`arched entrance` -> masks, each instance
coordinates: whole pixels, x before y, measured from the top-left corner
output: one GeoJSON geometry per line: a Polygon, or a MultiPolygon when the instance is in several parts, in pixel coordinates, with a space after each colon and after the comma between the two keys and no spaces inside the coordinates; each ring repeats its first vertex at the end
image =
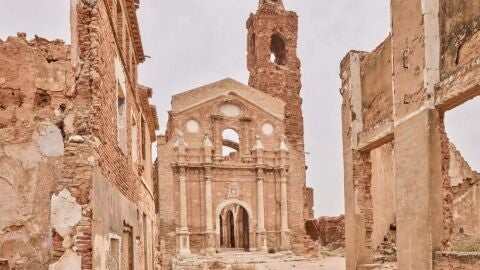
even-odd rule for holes
{"type": "Polygon", "coordinates": [[[233,203],[226,206],[222,209],[220,214],[218,217],[219,221],[216,223],[220,225],[220,248],[231,248],[244,249],[245,251],[249,251],[250,245],[250,236],[249,215],[246,209],[242,206],[238,204],[233,203]]]}

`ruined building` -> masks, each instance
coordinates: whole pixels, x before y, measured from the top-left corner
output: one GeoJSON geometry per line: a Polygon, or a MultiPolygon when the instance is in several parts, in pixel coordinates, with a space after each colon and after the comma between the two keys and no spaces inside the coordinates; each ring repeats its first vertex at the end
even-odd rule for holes
{"type": "Polygon", "coordinates": [[[122,269],[138,269],[153,270],[156,245],[156,225],[151,147],[158,125],[155,108],[148,103],[153,91],[137,83],[137,65],[145,60],[136,14],[139,0],[73,0],[71,8],[72,44],[67,46],[62,40],[48,41],[38,37],[28,41],[23,33],[0,42],[0,191],[0,269],[49,269],[53,270],[122,269]]]}
{"type": "Polygon", "coordinates": [[[480,269],[480,226],[479,173],[471,169],[451,143],[445,130],[444,120],[448,113],[480,94],[480,2],[468,0],[451,1],[445,0],[391,0],[391,34],[372,53],[352,51],[341,62],[344,163],[345,172],[347,269],[374,269],[384,263],[385,249],[392,250],[387,260],[396,261],[400,270],[415,270],[480,269]]]}
{"type": "Polygon", "coordinates": [[[166,134],[158,137],[159,210],[158,220],[160,238],[165,263],[175,255],[202,254],[212,254],[224,248],[234,248],[255,251],[303,249],[305,240],[304,220],[308,216],[306,195],[304,146],[300,91],[300,62],[296,54],[298,19],[295,13],[284,9],[283,2],[276,0],[262,0],[256,13],[251,15],[247,22],[248,34],[248,68],[250,72],[250,87],[230,79],[226,79],[173,96],[166,134]]]}

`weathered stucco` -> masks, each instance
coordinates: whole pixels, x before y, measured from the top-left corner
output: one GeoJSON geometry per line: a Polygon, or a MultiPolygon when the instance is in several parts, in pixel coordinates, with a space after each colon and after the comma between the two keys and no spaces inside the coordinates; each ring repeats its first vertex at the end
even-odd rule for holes
{"type": "Polygon", "coordinates": [[[384,238],[389,231],[391,224],[396,224],[396,196],[395,183],[394,160],[393,144],[391,142],[371,151],[372,175],[371,182],[373,213],[372,244],[375,249],[384,241],[384,238]]]}
{"type": "Polygon", "coordinates": [[[22,33],[17,37],[12,37],[0,43],[0,109],[0,186],[4,193],[0,201],[0,258],[4,258],[10,267],[33,269],[43,269],[48,266],[52,244],[50,237],[50,196],[55,191],[56,183],[61,179],[64,143],[61,130],[58,124],[62,122],[61,108],[67,104],[62,92],[70,86],[66,78],[72,71],[68,57],[69,47],[60,41],[50,42],[40,38],[28,41],[22,33]]]}
{"type": "Polygon", "coordinates": [[[361,61],[361,68],[362,110],[364,129],[367,130],[374,127],[382,122],[393,119],[392,93],[393,95],[391,73],[391,37],[389,37],[371,53],[364,56],[361,61]]]}
{"type": "Polygon", "coordinates": [[[440,12],[439,16],[440,25],[442,70],[441,74],[443,79],[445,79],[470,62],[480,57],[479,50],[479,43],[480,17],[477,11],[480,7],[479,1],[460,0],[456,1],[439,0],[440,6],[440,12]]]}

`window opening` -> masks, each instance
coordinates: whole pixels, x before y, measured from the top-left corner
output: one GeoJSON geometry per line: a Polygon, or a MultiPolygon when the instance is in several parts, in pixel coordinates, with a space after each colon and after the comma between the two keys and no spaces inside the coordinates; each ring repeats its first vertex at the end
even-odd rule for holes
{"type": "Polygon", "coordinates": [[[270,51],[271,49],[270,61],[278,65],[286,65],[286,47],[285,42],[281,36],[277,33],[277,34],[272,35],[271,40],[270,51]]]}

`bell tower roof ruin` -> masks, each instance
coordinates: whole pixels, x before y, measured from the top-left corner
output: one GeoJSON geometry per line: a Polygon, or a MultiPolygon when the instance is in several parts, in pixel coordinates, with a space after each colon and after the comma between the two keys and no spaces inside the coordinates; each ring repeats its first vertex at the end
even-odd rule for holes
{"type": "Polygon", "coordinates": [[[260,0],[259,3],[259,9],[262,9],[263,7],[278,8],[284,10],[283,0],[260,0]]]}

